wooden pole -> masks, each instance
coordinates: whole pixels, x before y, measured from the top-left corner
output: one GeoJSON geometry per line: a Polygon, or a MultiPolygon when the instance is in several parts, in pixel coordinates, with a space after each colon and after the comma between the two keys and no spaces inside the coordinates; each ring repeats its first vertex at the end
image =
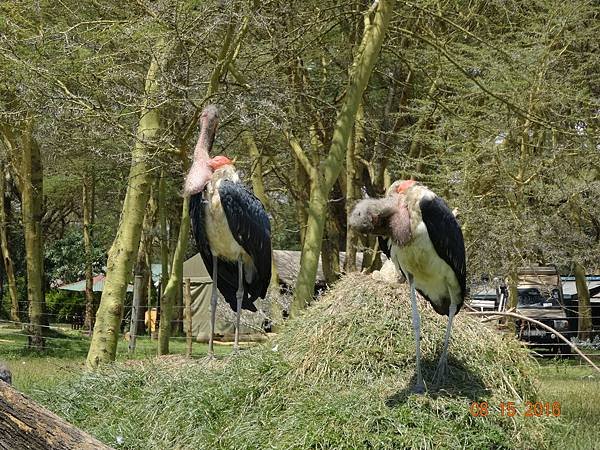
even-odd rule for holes
{"type": "Polygon", "coordinates": [[[138,319],[138,313],[140,305],[142,294],[142,290],[145,289],[143,275],[136,274],[134,281],[134,288],[132,306],[130,326],[130,332],[128,349],[129,353],[134,353],[136,346],[136,339],[138,319]]]}
{"type": "Polygon", "coordinates": [[[0,449],[32,449],[61,450],[73,449],[80,450],[103,450],[111,448],[84,432],[70,424],[55,414],[44,408],[20,393],[5,382],[0,381],[0,449]]]}
{"type": "Polygon", "coordinates": [[[192,303],[191,291],[190,278],[185,278],[184,300],[185,308],[184,315],[186,338],[186,355],[188,358],[191,357],[192,351],[192,344],[193,340],[192,333],[192,320],[191,301],[192,303]]]}

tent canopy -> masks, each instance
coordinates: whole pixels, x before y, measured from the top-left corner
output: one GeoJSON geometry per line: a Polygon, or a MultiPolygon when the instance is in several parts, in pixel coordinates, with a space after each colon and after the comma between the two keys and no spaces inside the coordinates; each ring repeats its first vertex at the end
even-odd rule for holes
{"type": "MultiPolygon", "coordinates": [[[[183,280],[190,279],[192,302],[192,332],[198,341],[208,341],[210,330],[210,303],[212,291],[212,280],[207,271],[200,254],[196,254],[183,263],[183,280]]],[[[219,295],[215,331],[218,339],[231,340],[234,335],[233,312],[228,304],[219,295]]],[[[244,311],[240,331],[240,335],[256,334],[257,330],[252,328],[260,328],[263,318],[259,313],[244,311]],[[243,325],[247,323],[252,325],[251,327],[243,325]]]]}

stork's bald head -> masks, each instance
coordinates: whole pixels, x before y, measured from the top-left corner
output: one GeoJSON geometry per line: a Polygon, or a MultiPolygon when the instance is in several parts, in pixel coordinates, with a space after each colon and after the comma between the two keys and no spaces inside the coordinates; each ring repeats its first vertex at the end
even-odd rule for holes
{"type": "Polygon", "coordinates": [[[233,165],[233,161],[227,157],[223,155],[217,155],[208,161],[208,166],[214,171],[224,166],[229,165],[233,165]]]}
{"type": "Polygon", "coordinates": [[[380,199],[364,199],[357,203],[350,215],[348,219],[349,226],[358,232],[366,234],[387,235],[387,220],[397,207],[397,200],[385,197],[380,199]]]}
{"type": "Polygon", "coordinates": [[[389,187],[386,194],[388,196],[396,194],[402,194],[409,190],[412,187],[421,184],[414,180],[397,180],[389,187]]]}
{"type": "Polygon", "coordinates": [[[219,110],[217,106],[212,104],[206,106],[202,111],[200,118],[200,124],[203,126],[206,120],[212,124],[216,121],[215,125],[218,124],[219,114],[219,110]]]}

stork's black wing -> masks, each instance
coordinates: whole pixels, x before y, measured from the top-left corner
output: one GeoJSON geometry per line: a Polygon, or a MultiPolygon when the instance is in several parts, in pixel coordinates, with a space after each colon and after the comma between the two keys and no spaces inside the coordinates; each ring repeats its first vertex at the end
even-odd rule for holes
{"type": "MultiPolygon", "coordinates": [[[[208,272],[211,277],[213,276],[213,257],[205,231],[205,209],[206,201],[203,197],[202,193],[191,195],[189,208],[192,225],[192,231],[197,245],[197,249],[201,256],[208,272]]],[[[219,258],[217,259],[218,271],[217,286],[219,291],[230,306],[235,312],[237,303],[236,294],[238,287],[238,264],[219,258]]],[[[251,311],[257,310],[253,302],[257,297],[249,298],[249,289],[245,289],[241,308],[251,311]]]]}
{"type": "Polygon", "coordinates": [[[461,289],[461,293],[463,300],[466,293],[466,260],[464,242],[462,232],[456,219],[444,200],[436,196],[432,199],[423,198],[419,204],[421,211],[422,219],[427,228],[428,234],[436,252],[452,269],[456,276],[461,289]]]}
{"type": "Polygon", "coordinates": [[[252,301],[259,297],[264,298],[270,282],[271,272],[271,230],[268,216],[262,204],[247,187],[240,183],[236,183],[228,180],[223,180],[219,187],[219,194],[222,206],[231,232],[238,243],[250,256],[254,264],[256,271],[250,280],[246,280],[245,290],[247,290],[252,301]]]}
{"type": "Polygon", "coordinates": [[[380,251],[385,254],[388,259],[392,258],[391,257],[391,250],[390,246],[388,242],[388,239],[382,236],[377,236],[380,251]]]}

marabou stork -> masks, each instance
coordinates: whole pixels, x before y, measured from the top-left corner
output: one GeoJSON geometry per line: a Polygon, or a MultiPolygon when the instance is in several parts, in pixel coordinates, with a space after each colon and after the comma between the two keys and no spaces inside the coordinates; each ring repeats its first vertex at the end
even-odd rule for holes
{"type": "Polygon", "coordinates": [[[185,194],[190,196],[190,204],[189,208],[193,234],[198,248],[208,272],[212,273],[213,287],[211,299],[211,328],[209,340],[209,354],[213,355],[213,339],[216,315],[217,289],[236,313],[234,349],[239,349],[239,330],[241,309],[256,311],[254,303],[256,299],[265,297],[271,276],[271,237],[270,222],[262,204],[247,187],[241,183],[232,161],[225,156],[209,157],[218,124],[218,109],[211,104],[203,110],[200,120],[201,132],[194,153],[194,161],[186,178],[184,190],[185,194]]]}
{"type": "Polygon", "coordinates": [[[417,307],[415,289],[430,302],[437,314],[449,316],[443,350],[434,377],[434,386],[438,387],[447,373],[448,346],[453,319],[463,304],[466,288],[466,263],[464,243],[461,229],[452,212],[443,199],[421,184],[412,180],[394,182],[387,191],[386,197],[379,199],[365,199],[358,203],[352,212],[349,220],[350,226],[359,231],[387,237],[390,245],[391,259],[409,282],[412,306],[412,319],[416,345],[416,369],[417,381],[413,391],[420,393],[425,392],[420,363],[420,319],[417,307]]]}

